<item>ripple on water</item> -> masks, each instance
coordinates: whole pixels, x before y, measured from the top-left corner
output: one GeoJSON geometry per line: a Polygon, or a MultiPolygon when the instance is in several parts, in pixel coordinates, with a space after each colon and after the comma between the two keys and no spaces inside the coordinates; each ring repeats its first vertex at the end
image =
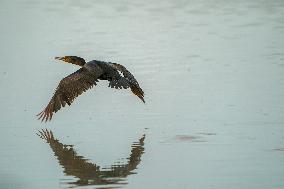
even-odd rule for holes
{"type": "Polygon", "coordinates": [[[275,148],[272,150],[277,151],[283,151],[284,153],[284,147],[282,148],[275,148]]]}
{"type": "Polygon", "coordinates": [[[184,142],[206,142],[206,140],[204,140],[201,136],[185,135],[176,135],[174,138],[175,141],[184,142]]]}

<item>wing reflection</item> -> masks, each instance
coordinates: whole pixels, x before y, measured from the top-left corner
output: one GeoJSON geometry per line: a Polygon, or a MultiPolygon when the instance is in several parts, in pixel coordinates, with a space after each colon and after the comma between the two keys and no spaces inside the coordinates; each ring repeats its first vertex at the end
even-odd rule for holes
{"type": "Polygon", "coordinates": [[[72,145],[65,145],[61,143],[56,139],[51,131],[45,130],[41,130],[37,135],[41,138],[45,140],[50,146],[58,160],[60,164],[64,169],[64,173],[67,175],[74,176],[78,178],[78,180],[69,184],[82,185],[98,185],[121,184],[126,184],[121,182],[130,174],[134,174],[133,170],[136,169],[141,160],[141,157],[144,152],[144,146],[145,134],[140,138],[138,142],[132,144],[131,148],[131,154],[127,159],[127,163],[123,164],[115,164],[108,168],[104,168],[100,169],[100,166],[93,163],[88,162],[86,158],[77,154],[72,145]]]}

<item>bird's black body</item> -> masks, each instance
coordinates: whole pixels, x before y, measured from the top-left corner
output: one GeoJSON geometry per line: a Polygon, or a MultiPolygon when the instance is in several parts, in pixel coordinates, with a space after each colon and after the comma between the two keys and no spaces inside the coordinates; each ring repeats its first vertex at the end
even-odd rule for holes
{"type": "Polygon", "coordinates": [[[63,61],[81,66],[79,70],[62,79],[57,87],[53,96],[46,108],[42,112],[38,114],[40,119],[43,121],[51,120],[53,113],[57,112],[62,107],[64,107],[66,103],[70,106],[74,99],[85,91],[91,88],[97,84],[98,80],[109,80],[109,87],[116,88],[125,89],[130,88],[133,93],[137,96],[145,103],[144,98],[144,92],[140,87],[137,81],[131,73],[123,66],[119,64],[115,63],[93,60],[86,63],[84,59],[80,57],[74,56],[67,56],[63,57],[57,57],[55,58],[63,61]]]}
{"type": "Polygon", "coordinates": [[[93,60],[87,63],[82,67],[84,67],[90,71],[90,72],[94,72],[96,74],[101,71],[102,72],[99,77],[98,79],[103,80],[112,80],[114,78],[119,78],[120,76],[119,72],[111,66],[111,63],[104,62],[102,61],[93,60]]]}

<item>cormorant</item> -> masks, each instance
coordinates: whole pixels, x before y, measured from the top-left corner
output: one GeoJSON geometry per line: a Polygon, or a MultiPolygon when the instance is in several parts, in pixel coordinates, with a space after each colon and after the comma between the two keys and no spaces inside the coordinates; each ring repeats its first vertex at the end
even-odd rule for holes
{"type": "Polygon", "coordinates": [[[55,59],[60,60],[80,66],[81,68],[75,72],[66,77],[62,79],[57,87],[53,96],[48,104],[44,110],[37,115],[41,121],[47,121],[52,119],[53,113],[55,113],[67,104],[70,106],[74,99],[80,95],[87,90],[91,88],[95,85],[98,80],[109,80],[109,87],[119,89],[125,88],[124,89],[130,88],[133,93],[137,96],[145,103],[143,90],[140,87],[137,81],[131,73],[123,66],[119,64],[115,63],[93,60],[86,63],[84,59],[80,57],[76,56],[65,56],[63,57],[55,57],[55,59]],[[119,74],[122,73],[122,75],[119,74]]]}

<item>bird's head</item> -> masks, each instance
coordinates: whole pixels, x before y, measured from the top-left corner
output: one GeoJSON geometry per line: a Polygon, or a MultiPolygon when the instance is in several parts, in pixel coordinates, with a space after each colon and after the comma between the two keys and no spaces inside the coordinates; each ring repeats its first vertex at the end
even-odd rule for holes
{"type": "Polygon", "coordinates": [[[84,59],[80,57],[76,56],[64,56],[62,57],[55,57],[55,59],[64,61],[65,62],[75,64],[80,66],[84,66],[85,62],[86,63],[84,59]]]}

